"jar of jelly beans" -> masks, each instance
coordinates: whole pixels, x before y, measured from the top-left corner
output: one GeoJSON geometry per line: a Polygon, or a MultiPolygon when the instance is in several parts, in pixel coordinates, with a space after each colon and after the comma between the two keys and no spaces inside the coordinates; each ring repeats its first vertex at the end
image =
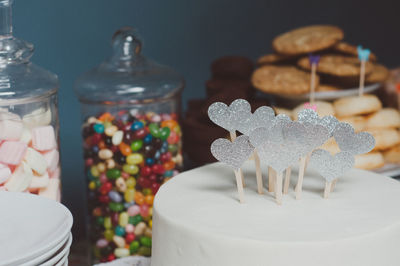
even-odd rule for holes
{"type": "Polygon", "coordinates": [[[154,197],[161,185],[181,171],[183,161],[181,149],[181,141],[182,135],[179,123],[180,99],[184,83],[182,76],[170,68],[146,59],[141,53],[141,42],[132,28],[125,27],[117,31],[112,38],[112,53],[111,57],[79,78],[76,83],[76,92],[81,103],[83,117],[82,132],[89,215],[89,232],[92,254],[92,262],[104,262],[123,257],[136,255],[151,256],[152,218],[152,206],[154,197]]]}
{"type": "Polygon", "coordinates": [[[0,191],[28,192],[40,195],[59,201],[61,196],[58,142],[58,120],[57,101],[58,79],[56,75],[30,62],[30,58],[33,53],[33,45],[23,40],[14,37],[12,30],[11,12],[12,0],[1,0],[0,5],[0,191]]]}

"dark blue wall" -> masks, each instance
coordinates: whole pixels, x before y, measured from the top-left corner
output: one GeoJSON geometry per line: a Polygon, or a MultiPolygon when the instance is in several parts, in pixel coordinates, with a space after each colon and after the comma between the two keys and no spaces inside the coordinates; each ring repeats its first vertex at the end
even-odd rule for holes
{"type": "Polygon", "coordinates": [[[63,201],[72,211],[75,217],[75,233],[81,235],[83,231],[83,219],[85,212],[83,205],[85,187],[80,149],[80,122],[79,105],[73,93],[73,82],[78,75],[102,61],[110,52],[110,40],[113,32],[121,26],[130,25],[138,28],[144,40],[144,53],[157,61],[174,67],[186,77],[187,85],[184,94],[184,99],[204,96],[204,83],[209,76],[209,65],[212,60],[222,55],[233,54],[245,55],[253,59],[271,50],[270,41],[276,34],[298,26],[317,23],[331,23],[342,27],[345,31],[347,40],[356,44],[360,43],[374,51],[382,62],[395,67],[399,62],[399,1],[360,1],[338,0],[334,1],[260,0],[245,1],[241,0],[203,0],[199,1],[177,0],[112,0],[40,0],[30,1],[16,0],[14,6],[14,31],[16,36],[32,42],[35,46],[34,62],[58,74],[61,82],[59,94],[61,129],[63,176],[63,201]]]}

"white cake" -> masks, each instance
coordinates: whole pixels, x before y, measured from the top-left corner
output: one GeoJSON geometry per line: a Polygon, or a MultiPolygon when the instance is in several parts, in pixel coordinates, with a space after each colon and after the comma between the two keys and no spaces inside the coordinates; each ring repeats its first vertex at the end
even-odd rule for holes
{"type": "MultiPolygon", "coordinates": [[[[233,170],[220,163],[213,164],[182,173],[163,185],[157,194],[154,204],[152,266],[320,266],[400,266],[400,182],[384,176],[361,170],[352,170],[340,179],[329,199],[323,199],[324,179],[308,171],[304,180],[302,200],[295,200],[293,188],[284,196],[282,206],[277,205],[272,195],[265,190],[265,195],[256,194],[255,172],[253,162],[248,162],[243,169],[247,185],[245,189],[245,204],[239,203],[233,170]]],[[[292,172],[292,185],[297,179],[297,172],[292,172]]],[[[267,175],[264,170],[264,183],[267,175]]]]}

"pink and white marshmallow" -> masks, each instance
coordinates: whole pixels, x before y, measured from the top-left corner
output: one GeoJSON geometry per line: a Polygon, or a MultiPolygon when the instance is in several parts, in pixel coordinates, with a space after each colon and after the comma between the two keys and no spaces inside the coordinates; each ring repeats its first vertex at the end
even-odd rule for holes
{"type": "Polygon", "coordinates": [[[28,147],[25,155],[24,160],[31,168],[33,170],[39,175],[44,175],[46,172],[48,165],[47,161],[43,155],[37,151],[33,149],[28,147]]]}
{"type": "Polygon", "coordinates": [[[23,142],[17,141],[6,141],[1,144],[0,149],[0,163],[2,163],[10,165],[19,165],[23,158],[27,149],[27,144],[23,142]]]}
{"type": "Polygon", "coordinates": [[[0,165],[0,185],[4,183],[11,177],[12,173],[10,169],[7,165],[1,164],[0,165]]]}
{"type": "Polygon", "coordinates": [[[32,145],[34,149],[41,151],[47,151],[56,148],[57,144],[56,145],[55,133],[54,128],[51,126],[43,126],[41,127],[37,127],[32,129],[32,145]]]}
{"type": "Polygon", "coordinates": [[[9,179],[5,185],[5,186],[8,191],[15,192],[21,192],[27,190],[29,186],[31,183],[33,177],[33,173],[30,167],[24,162],[22,162],[22,164],[16,168],[10,179],[9,179]]]}
{"type": "Polygon", "coordinates": [[[59,154],[58,150],[54,149],[52,150],[47,152],[43,154],[44,158],[45,159],[47,163],[48,169],[50,172],[54,172],[58,166],[59,160],[59,154]]]}
{"type": "Polygon", "coordinates": [[[23,125],[21,120],[19,116],[11,113],[0,112],[0,139],[3,140],[19,140],[21,136],[23,128],[23,125]]]}

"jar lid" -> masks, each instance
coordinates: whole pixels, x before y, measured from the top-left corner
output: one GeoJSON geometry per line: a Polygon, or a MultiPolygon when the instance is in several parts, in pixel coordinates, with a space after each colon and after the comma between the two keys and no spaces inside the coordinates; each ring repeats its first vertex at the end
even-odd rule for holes
{"type": "Polygon", "coordinates": [[[142,44],[134,29],[130,27],[125,27],[120,29],[113,35],[112,42],[112,47],[113,51],[110,58],[98,66],[82,75],[76,82],[75,86],[75,90],[81,102],[90,103],[113,104],[136,103],[142,103],[161,100],[170,98],[181,92],[184,86],[184,81],[181,75],[171,68],[154,62],[148,59],[141,54],[142,44]]]}
{"type": "Polygon", "coordinates": [[[42,68],[31,63],[30,59],[33,53],[33,45],[23,40],[14,37],[12,33],[12,25],[11,14],[12,0],[0,0],[0,106],[22,104],[30,102],[38,101],[51,95],[57,93],[58,83],[58,79],[56,75],[42,68]]]}

